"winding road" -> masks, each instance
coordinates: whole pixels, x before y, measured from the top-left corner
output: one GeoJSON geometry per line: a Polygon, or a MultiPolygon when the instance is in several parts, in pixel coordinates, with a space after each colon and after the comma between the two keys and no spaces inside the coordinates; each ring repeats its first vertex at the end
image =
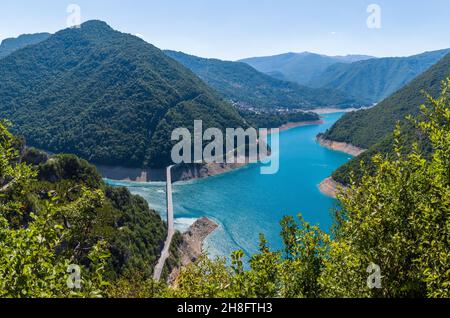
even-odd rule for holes
{"type": "Polygon", "coordinates": [[[159,281],[166,261],[169,256],[171,243],[174,235],[174,215],[173,208],[172,189],[172,185],[171,170],[173,166],[167,167],[166,176],[166,189],[167,211],[167,223],[168,229],[167,234],[167,238],[159,260],[155,267],[153,276],[154,280],[159,281]]]}

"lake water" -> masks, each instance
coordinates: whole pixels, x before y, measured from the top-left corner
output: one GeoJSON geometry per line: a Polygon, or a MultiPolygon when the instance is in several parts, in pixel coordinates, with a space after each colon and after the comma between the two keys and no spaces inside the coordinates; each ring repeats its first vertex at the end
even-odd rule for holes
{"type": "MultiPolygon", "coordinates": [[[[183,231],[198,218],[206,216],[219,224],[220,228],[209,237],[204,245],[211,256],[229,256],[232,251],[241,249],[248,255],[257,252],[260,232],[264,234],[273,248],[281,248],[279,221],[286,215],[296,215],[300,212],[308,222],[318,225],[327,231],[332,223],[331,210],[335,204],[335,200],[322,195],[318,187],[321,181],[330,176],[333,171],[350,159],[349,155],[325,149],[316,143],[315,138],[318,133],[323,132],[342,116],[342,112],[324,115],[324,125],[304,126],[281,132],[280,137],[280,171],[274,175],[261,175],[258,163],[226,174],[205,179],[174,184],[174,208],[177,228],[183,231]]],[[[145,197],[151,207],[160,213],[165,219],[165,183],[142,183],[120,182],[107,180],[108,184],[128,187],[132,193],[145,197]]]]}

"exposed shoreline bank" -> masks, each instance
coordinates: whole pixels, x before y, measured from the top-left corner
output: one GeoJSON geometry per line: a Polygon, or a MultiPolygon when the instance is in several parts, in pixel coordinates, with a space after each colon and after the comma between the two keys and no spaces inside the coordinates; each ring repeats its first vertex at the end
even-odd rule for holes
{"type": "MultiPolygon", "coordinates": [[[[323,138],[320,134],[317,137],[317,141],[321,146],[334,151],[340,151],[355,157],[361,154],[366,151],[366,150],[347,143],[334,141],[323,138]]],[[[336,181],[330,176],[320,183],[319,188],[322,194],[332,198],[336,199],[337,195],[338,188],[346,189],[344,185],[336,181]]]]}
{"type": "Polygon", "coordinates": [[[329,177],[320,183],[319,188],[322,194],[326,195],[328,197],[336,199],[337,197],[337,193],[339,188],[345,188],[344,186],[336,181],[331,177],[329,177]]]}
{"type": "Polygon", "coordinates": [[[169,283],[173,284],[178,276],[181,269],[198,260],[201,256],[204,251],[203,249],[204,243],[207,237],[211,234],[218,228],[218,224],[205,217],[200,219],[195,222],[189,228],[182,236],[182,242],[179,248],[180,258],[180,265],[172,270],[170,274],[168,279],[169,283]]]}
{"type": "Polygon", "coordinates": [[[297,122],[287,123],[279,127],[280,132],[289,130],[295,128],[305,126],[317,125],[321,125],[325,123],[324,122],[323,120],[319,120],[315,121],[311,121],[297,122]]]}
{"type": "Polygon", "coordinates": [[[362,110],[371,108],[372,106],[368,107],[362,107],[358,108],[354,107],[350,108],[340,108],[328,107],[306,110],[305,111],[313,112],[319,114],[319,115],[324,114],[339,113],[343,112],[345,113],[362,110]]]}
{"type": "Polygon", "coordinates": [[[343,152],[355,157],[360,155],[361,154],[366,151],[366,149],[360,148],[350,144],[343,142],[339,142],[323,138],[323,136],[319,135],[318,134],[317,139],[318,143],[322,146],[331,150],[343,152]]]}
{"type": "MultiPolygon", "coordinates": [[[[186,181],[205,178],[219,175],[234,171],[248,165],[249,159],[246,163],[222,164],[218,164],[214,163],[210,164],[192,164],[175,166],[172,170],[172,174],[173,182],[186,181]]],[[[97,168],[101,175],[105,178],[117,181],[134,182],[165,182],[166,175],[165,173],[166,169],[146,169],[122,167],[118,166],[97,165],[97,168]]],[[[307,121],[288,123],[279,127],[280,132],[299,127],[313,125],[319,125],[323,124],[323,120],[316,121],[307,121]]]]}

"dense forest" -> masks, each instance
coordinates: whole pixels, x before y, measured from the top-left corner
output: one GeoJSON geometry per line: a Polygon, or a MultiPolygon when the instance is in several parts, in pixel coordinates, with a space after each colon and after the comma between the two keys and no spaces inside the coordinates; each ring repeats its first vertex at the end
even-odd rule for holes
{"type": "Polygon", "coordinates": [[[251,127],[260,128],[278,128],[286,124],[290,123],[313,122],[321,121],[321,117],[317,114],[313,112],[304,112],[300,111],[292,112],[257,112],[243,109],[238,111],[251,127]]]}
{"type": "MultiPolygon", "coordinates": [[[[76,264],[82,267],[86,286],[92,283],[94,286],[88,287],[85,294],[77,296],[95,296],[104,282],[133,277],[150,278],[166,237],[166,226],[157,213],[149,208],[147,203],[143,198],[133,195],[125,188],[115,188],[105,185],[95,167],[73,155],[55,155],[51,156],[32,148],[25,148],[22,140],[11,135],[7,130],[8,124],[4,122],[0,124],[1,158],[0,181],[0,297],[43,297],[70,296],[72,291],[60,289],[64,284],[68,264],[76,264]]],[[[176,261],[177,255],[173,254],[171,266],[177,265],[176,261]]]]}
{"type": "Polygon", "coordinates": [[[334,297],[379,298],[450,298],[450,170],[450,78],[444,83],[442,93],[435,99],[430,97],[417,116],[411,120],[411,125],[430,140],[430,154],[423,154],[418,146],[410,147],[405,144],[400,125],[392,132],[394,156],[390,157],[378,154],[372,158],[375,164],[372,170],[363,170],[363,177],[351,184],[350,188],[338,194],[339,206],[334,211],[335,220],[332,232],[326,233],[304,221],[302,217],[285,217],[281,222],[281,235],[284,245],[282,250],[272,250],[265,238],[261,236],[259,253],[250,256],[248,270],[241,250],[231,254],[230,264],[224,259],[212,260],[205,256],[195,263],[183,269],[174,286],[155,288],[151,282],[131,287],[125,284],[122,289],[146,297],[176,297],[197,298],[208,297],[303,298],[334,297]]]}
{"type": "Polygon", "coordinates": [[[189,70],[140,38],[115,31],[102,21],[88,21],[78,29],[67,29],[56,33],[44,41],[17,51],[0,60],[0,117],[12,120],[14,132],[25,137],[29,145],[55,153],[73,153],[93,163],[139,167],[164,167],[170,162],[171,130],[180,127],[192,128],[194,119],[202,119],[205,127],[223,128],[244,126],[244,122],[232,105],[222,100],[217,94],[189,70]]]}
{"type": "Polygon", "coordinates": [[[260,298],[297,297],[315,298],[320,297],[450,297],[450,145],[450,79],[447,80],[440,95],[434,99],[430,96],[418,115],[410,120],[410,124],[431,142],[429,154],[422,153],[418,145],[406,148],[399,124],[392,133],[394,156],[377,155],[373,157],[374,167],[338,194],[339,206],[334,212],[335,222],[331,233],[325,233],[300,218],[286,217],[281,222],[281,235],[284,245],[283,250],[271,250],[265,238],[261,235],[259,253],[250,256],[248,269],[245,264],[243,251],[234,252],[229,263],[224,259],[210,259],[206,256],[182,269],[174,284],[158,283],[139,274],[111,276],[125,271],[129,273],[141,269],[139,258],[152,257],[144,253],[153,250],[140,239],[148,223],[132,222],[143,226],[134,228],[126,221],[134,217],[141,217],[143,212],[154,221],[154,231],[162,234],[162,222],[145,208],[141,199],[132,197],[123,189],[107,189],[98,179],[92,167],[74,156],[57,156],[49,158],[36,150],[22,151],[22,142],[9,133],[4,123],[0,127],[0,297],[181,297],[194,298],[217,297],[256,297],[260,298]],[[121,247],[112,237],[125,244],[135,240],[137,249],[122,249],[139,253],[136,261],[128,260],[125,268],[110,246],[121,247]],[[82,289],[71,290],[67,284],[67,266],[76,262],[83,266],[82,289]]]}
{"type": "Polygon", "coordinates": [[[202,58],[174,51],[164,51],[167,55],[181,63],[192,71],[209,85],[220,93],[225,98],[236,104],[243,105],[254,108],[265,108],[274,109],[281,108],[310,109],[322,107],[352,107],[365,105],[363,99],[359,100],[339,91],[331,89],[314,89],[291,82],[279,80],[268,75],[259,72],[247,64],[240,62],[223,61],[216,59],[210,59],[202,58]]]}
{"type": "Polygon", "coordinates": [[[427,70],[450,52],[450,48],[407,57],[376,58],[352,63],[340,63],[334,64],[329,67],[322,73],[317,73],[308,84],[312,87],[329,88],[337,89],[352,95],[358,98],[366,100],[370,103],[378,103],[406,85],[412,80],[427,70]]]}
{"type": "Polygon", "coordinates": [[[351,170],[359,176],[360,161],[364,161],[366,164],[370,164],[370,157],[379,152],[386,153],[392,153],[393,149],[393,141],[391,132],[399,121],[405,124],[403,128],[406,142],[410,145],[415,141],[419,141],[422,148],[426,153],[429,149],[429,141],[423,139],[411,125],[409,125],[406,118],[410,115],[415,116],[419,114],[421,104],[426,101],[426,96],[425,91],[434,96],[438,96],[441,86],[441,81],[450,75],[450,54],[448,54],[436,64],[405,87],[394,94],[376,106],[370,109],[349,113],[345,115],[329,130],[322,136],[328,139],[348,143],[369,150],[365,153],[351,161],[336,171],[333,176],[335,180],[345,184],[349,183],[349,178],[351,170]]]}

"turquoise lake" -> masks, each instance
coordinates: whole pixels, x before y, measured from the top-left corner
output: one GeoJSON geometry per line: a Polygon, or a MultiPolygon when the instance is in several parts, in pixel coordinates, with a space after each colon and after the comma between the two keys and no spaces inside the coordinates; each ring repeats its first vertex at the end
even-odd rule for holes
{"type": "MultiPolygon", "coordinates": [[[[174,184],[174,208],[177,228],[183,231],[198,218],[206,216],[219,224],[219,229],[207,238],[205,246],[210,256],[229,256],[231,252],[241,248],[248,256],[257,251],[260,233],[264,234],[273,248],[281,248],[280,229],[279,223],[283,216],[301,213],[308,222],[319,225],[323,230],[328,230],[332,222],[331,211],[336,201],[321,194],[318,187],[321,181],[330,176],[334,170],[349,160],[350,155],[325,149],[315,142],[316,134],[323,132],[342,116],[342,112],[323,115],[324,124],[320,125],[297,127],[280,133],[280,171],[273,175],[261,175],[258,163],[223,175],[203,179],[174,184]]],[[[128,187],[132,193],[144,197],[152,208],[159,212],[165,219],[165,183],[136,183],[107,180],[108,184],[128,187]]]]}

